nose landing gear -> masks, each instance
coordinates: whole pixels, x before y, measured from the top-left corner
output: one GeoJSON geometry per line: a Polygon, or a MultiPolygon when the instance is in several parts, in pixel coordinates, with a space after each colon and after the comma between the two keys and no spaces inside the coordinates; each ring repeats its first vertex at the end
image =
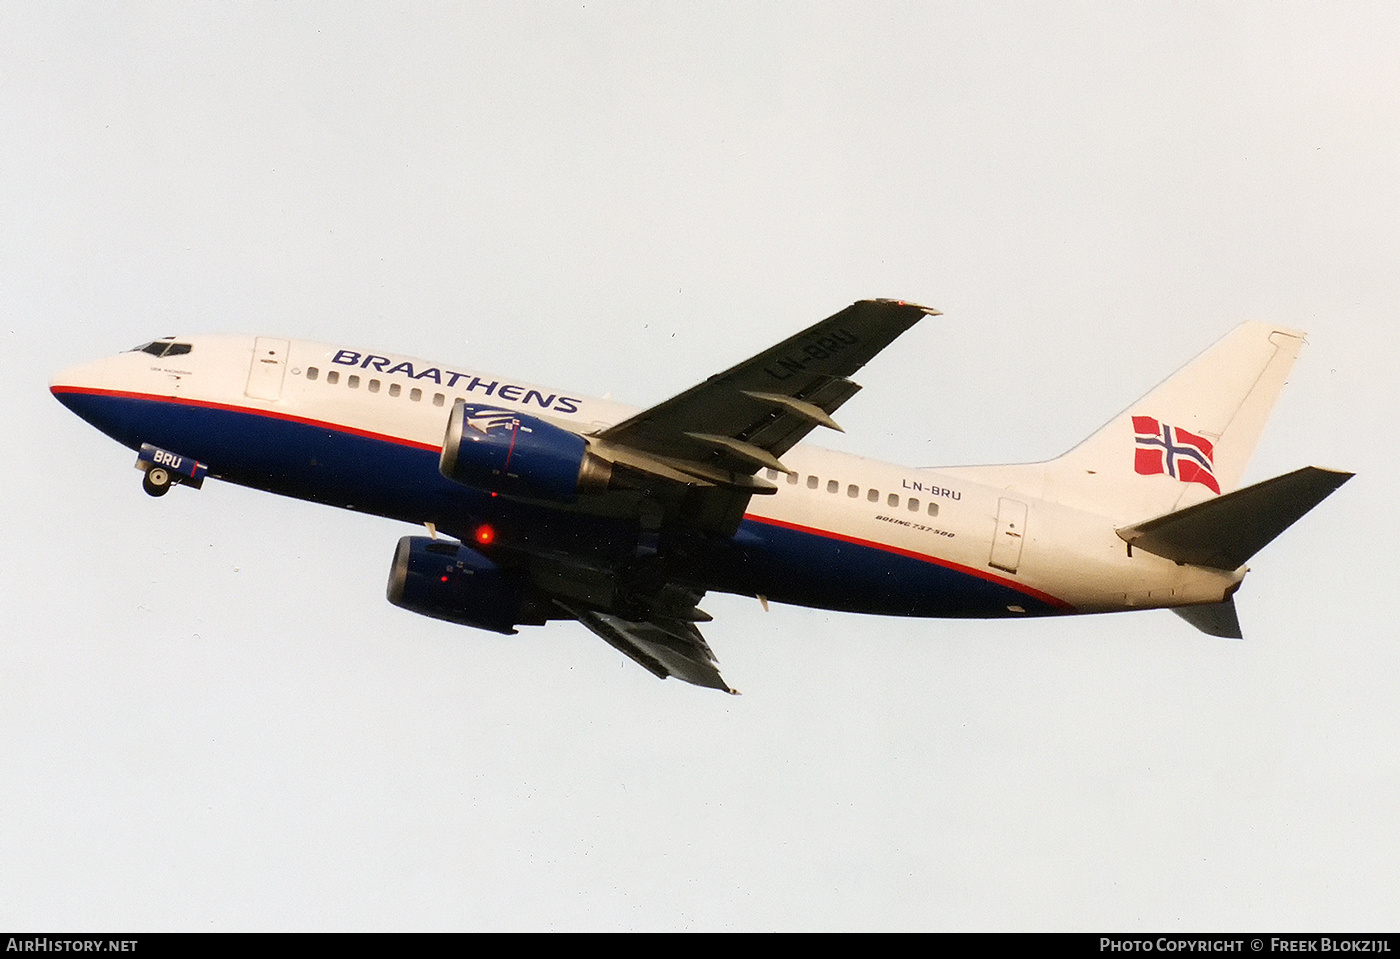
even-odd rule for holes
{"type": "Polygon", "coordinates": [[[200,488],[208,468],[191,457],[179,455],[148,444],[142,444],[135,467],[143,472],[142,487],[147,494],[154,497],[164,496],[172,485],[178,484],[200,488]]]}
{"type": "Polygon", "coordinates": [[[173,484],[171,474],[165,468],[153,466],[143,473],[142,486],[145,492],[152,497],[157,497],[165,495],[173,484]]]}

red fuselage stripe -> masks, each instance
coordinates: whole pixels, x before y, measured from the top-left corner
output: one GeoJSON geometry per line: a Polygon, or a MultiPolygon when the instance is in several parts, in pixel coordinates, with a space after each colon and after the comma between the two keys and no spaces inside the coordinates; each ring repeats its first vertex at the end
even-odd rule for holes
{"type": "Polygon", "coordinates": [[[746,514],[745,519],[758,523],[875,549],[929,563],[1004,586],[1066,611],[1074,610],[1072,605],[1058,598],[1023,584],[993,574],[929,555],[888,544],[754,514],[746,514]]]}
{"type": "Polygon", "coordinates": [[[360,429],[345,425],[281,412],[231,404],[154,394],[149,394],[126,391],[56,385],[50,390],[55,394],[66,393],[140,400],[241,413],[332,430],[351,435],[378,440],[427,451],[440,451],[441,445],[424,443],[393,435],[360,429]]]}

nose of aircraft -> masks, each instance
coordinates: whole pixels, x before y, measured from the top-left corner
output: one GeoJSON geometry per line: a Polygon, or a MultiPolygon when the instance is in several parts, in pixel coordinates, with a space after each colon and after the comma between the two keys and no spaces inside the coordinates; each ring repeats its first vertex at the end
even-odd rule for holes
{"type": "Polygon", "coordinates": [[[104,361],[98,361],[73,366],[54,374],[50,382],[50,391],[58,400],[71,409],[73,398],[77,395],[97,389],[101,389],[105,384],[106,378],[103,374],[104,361]]]}
{"type": "Polygon", "coordinates": [[[50,381],[50,391],[55,398],[73,413],[109,435],[113,435],[114,423],[123,419],[122,404],[115,402],[115,392],[121,385],[113,380],[120,371],[113,369],[114,364],[120,364],[120,357],[109,357],[103,359],[67,368],[55,374],[50,381]]]}

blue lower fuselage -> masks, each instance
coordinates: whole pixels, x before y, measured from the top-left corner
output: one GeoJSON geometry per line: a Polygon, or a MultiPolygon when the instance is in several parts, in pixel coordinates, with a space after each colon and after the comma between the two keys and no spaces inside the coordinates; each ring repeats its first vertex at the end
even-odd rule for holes
{"type": "MultiPolygon", "coordinates": [[[[483,523],[493,527],[494,544],[479,549],[508,564],[511,553],[568,555],[594,568],[620,567],[636,554],[639,532],[637,519],[594,515],[578,509],[499,496],[451,481],[439,473],[439,450],[406,440],[260,410],[209,403],[74,388],[55,390],[56,397],[75,413],[126,446],[137,450],[144,442],[201,461],[217,478],[270,492],[418,524],[428,523],[469,543],[483,523]]],[[[1004,583],[974,575],[955,564],[818,529],[748,515],[734,536],[662,541],[663,553],[679,564],[674,575],[698,589],[764,596],[776,602],[845,611],[903,616],[1004,617],[1013,606],[1024,616],[1068,611],[1004,583]]]]}

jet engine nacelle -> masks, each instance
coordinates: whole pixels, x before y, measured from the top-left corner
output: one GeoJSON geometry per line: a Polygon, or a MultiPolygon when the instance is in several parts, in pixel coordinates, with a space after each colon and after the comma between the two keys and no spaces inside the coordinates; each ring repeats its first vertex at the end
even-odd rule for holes
{"type": "Polygon", "coordinates": [[[582,493],[606,491],[611,475],[611,464],[589,451],[586,440],[580,435],[530,415],[496,407],[477,405],[456,399],[445,436],[440,462],[440,473],[452,480],[470,486],[506,494],[572,503],[582,493]]]}
{"type": "Polygon", "coordinates": [[[524,583],[482,554],[457,542],[420,537],[402,537],[397,546],[387,587],[387,600],[397,606],[426,616],[509,635],[516,632],[515,626],[522,624],[541,624],[546,620],[532,609],[524,583]]]}

